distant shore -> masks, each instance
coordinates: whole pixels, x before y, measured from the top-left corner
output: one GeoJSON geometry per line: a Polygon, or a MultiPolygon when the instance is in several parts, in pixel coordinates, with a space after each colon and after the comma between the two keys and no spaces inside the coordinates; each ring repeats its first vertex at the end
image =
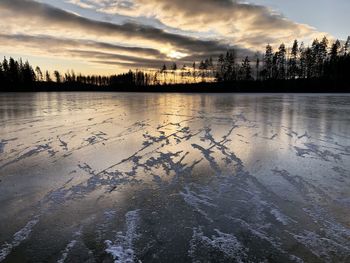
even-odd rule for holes
{"type": "Polygon", "coordinates": [[[182,84],[171,84],[144,86],[127,85],[113,86],[99,86],[77,83],[36,82],[32,87],[25,87],[21,88],[15,87],[3,87],[0,92],[154,92],[165,93],[169,92],[190,93],[350,93],[350,82],[345,81],[327,80],[314,80],[304,79],[302,80],[290,80],[258,81],[247,81],[225,82],[202,83],[182,84]]]}

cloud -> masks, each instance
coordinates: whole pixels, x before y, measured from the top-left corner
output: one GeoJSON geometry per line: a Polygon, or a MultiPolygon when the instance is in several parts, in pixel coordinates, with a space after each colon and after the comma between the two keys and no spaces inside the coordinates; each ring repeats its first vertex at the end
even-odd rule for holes
{"type": "MultiPolygon", "coordinates": [[[[248,55],[253,55],[256,50],[260,50],[268,43],[276,45],[283,41],[287,44],[296,38],[311,39],[320,34],[310,26],[299,24],[289,20],[265,7],[231,0],[91,0],[61,0],[79,7],[74,9],[76,13],[33,0],[0,0],[0,15],[3,21],[0,25],[0,51],[20,53],[41,56],[66,58],[67,62],[72,58],[78,60],[107,66],[116,65],[133,68],[158,68],[163,62],[170,63],[174,60],[181,64],[190,64],[194,61],[202,60],[211,56],[217,56],[229,49],[236,48],[239,58],[248,55]],[[99,20],[106,16],[112,18],[114,13],[123,19],[118,19],[119,23],[108,22],[99,20]],[[78,12],[83,8],[86,12],[78,12]],[[82,16],[89,13],[90,17],[82,16]]],[[[57,6],[73,7],[62,3],[57,6]]]]}
{"type": "Polygon", "coordinates": [[[263,6],[245,3],[240,1],[222,0],[134,0],[133,5],[126,9],[122,9],[115,6],[112,1],[105,0],[95,6],[99,11],[111,14],[119,14],[133,16],[143,16],[155,18],[167,26],[183,30],[189,30],[195,32],[210,32],[215,34],[219,38],[243,47],[254,49],[260,48],[268,43],[275,44],[282,42],[290,42],[296,38],[310,40],[317,36],[325,34],[318,32],[313,28],[304,24],[298,24],[263,6]],[[259,36],[259,39],[255,37],[251,42],[251,35],[259,36]]]}
{"type": "Polygon", "coordinates": [[[121,53],[125,53],[132,54],[145,57],[150,57],[154,58],[165,59],[165,55],[158,50],[150,48],[135,47],[129,46],[124,46],[103,42],[96,41],[92,40],[60,38],[46,35],[35,35],[37,36],[22,34],[0,34],[0,40],[2,45],[15,46],[25,46],[31,48],[43,49],[43,46],[46,47],[46,51],[49,53],[53,51],[58,48],[62,49],[69,48],[78,48],[104,50],[121,53]]]}
{"type": "MultiPolygon", "coordinates": [[[[44,35],[39,35],[35,36],[22,34],[0,34],[0,41],[4,47],[4,45],[16,50],[24,49],[33,54],[44,56],[48,56],[52,58],[59,57],[67,57],[70,59],[82,60],[109,66],[114,65],[120,65],[128,68],[125,69],[141,68],[146,69],[159,69],[164,63],[168,65],[172,64],[175,61],[155,49],[136,47],[129,47],[91,40],[75,39],[67,39],[44,35]]],[[[196,54],[192,54],[176,60],[179,65],[185,64],[190,66],[195,61],[203,60],[207,58],[207,55],[196,54]]],[[[218,55],[219,53],[213,54],[218,55]]]]}
{"type": "Polygon", "coordinates": [[[69,1],[65,1],[67,2],[78,6],[82,8],[91,9],[95,8],[94,7],[94,5],[92,4],[90,4],[86,2],[78,0],[67,0],[69,1]]]}
{"type": "Polygon", "coordinates": [[[96,51],[73,50],[75,49],[69,51],[70,55],[73,56],[83,57],[87,58],[90,62],[109,65],[122,65],[126,66],[126,65],[130,68],[159,69],[162,64],[167,62],[171,64],[171,61],[164,59],[150,59],[132,56],[122,55],[96,51]]]}
{"type": "Polygon", "coordinates": [[[77,33],[86,34],[90,34],[101,37],[123,37],[124,41],[126,39],[135,41],[140,40],[148,44],[152,43],[159,46],[164,46],[168,45],[172,48],[176,48],[180,51],[190,51],[205,52],[209,53],[214,51],[225,50],[229,47],[214,40],[210,41],[202,40],[196,38],[178,34],[170,33],[158,28],[132,23],[116,24],[98,21],[79,16],[75,14],[53,7],[49,5],[27,0],[2,0],[0,3],[0,11],[7,12],[7,17],[11,19],[10,16],[16,14],[15,20],[23,20],[22,23],[30,23],[34,26],[47,28],[48,29],[69,32],[80,31],[77,33]]]}

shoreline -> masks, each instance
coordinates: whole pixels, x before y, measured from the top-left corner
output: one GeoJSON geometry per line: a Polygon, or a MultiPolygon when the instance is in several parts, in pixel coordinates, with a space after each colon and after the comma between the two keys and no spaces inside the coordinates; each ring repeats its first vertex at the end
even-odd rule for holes
{"type": "Polygon", "coordinates": [[[200,83],[184,84],[170,84],[146,86],[125,85],[117,86],[99,86],[77,83],[72,83],[40,82],[34,83],[34,86],[21,88],[17,87],[11,87],[3,89],[0,89],[0,92],[126,92],[177,93],[350,93],[350,82],[345,81],[333,80],[278,80],[274,81],[248,81],[200,83]]]}

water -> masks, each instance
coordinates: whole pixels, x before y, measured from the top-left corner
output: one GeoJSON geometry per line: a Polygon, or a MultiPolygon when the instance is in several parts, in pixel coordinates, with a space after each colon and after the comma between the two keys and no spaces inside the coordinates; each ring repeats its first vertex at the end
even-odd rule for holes
{"type": "Polygon", "coordinates": [[[230,94],[214,95],[86,93],[33,93],[29,94],[0,94],[0,261],[7,262],[283,262],[350,262],[350,95],[240,95],[230,94]]]}

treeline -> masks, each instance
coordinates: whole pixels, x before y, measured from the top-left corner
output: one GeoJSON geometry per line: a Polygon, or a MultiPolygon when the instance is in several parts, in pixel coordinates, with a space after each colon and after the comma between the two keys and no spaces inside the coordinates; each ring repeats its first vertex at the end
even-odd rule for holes
{"type": "Polygon", "coordinates": [[[264,55],[258,53],[252,58],[238,59],[235,50],[230,50],[219,56],[215,62],[211,57],[199,62],[194,62],[190,66],[184,65],[180,67],[174,62],[168,68],[165,64],[158,70],[152,70],[142,71],[138,70],[110,76],[76,74],[73,70],[63,74],[58,71],[51,73],[47,71],[43,72],[39,67],[33,68],[28,61],[9,59],[4,58],[0,65],[0,82],[3,90],[19,90],[39,87],[65,87],[116,88],[120,87],[129,88],[156,86],[170,84],[210,83],[214,82],[220,83],[262,82],[272,84],[278,81],[279,85],[290,80],[304,80],[318,82],[322,80],[350,81],[350,37],[342,44],[338,39],[332,43],[325,37],[321,40],[315,39],[309,47],[295,40],[292,46],[287,48],[283,43],[275,52],[271,45],[267,45],[264,55]]]}
{"type": "Polygon", "coordinates": [[[160,70],[154,72],[155,77],[152,83],[156,85],[163,84],[185,84],[203,82],[211,82],[215,81],[216,68],[212,57],[208,58],[199,62],[194,62],[190,65],[183,64],[181,68],[174,62],[171,66],[167,67],[164,63],[160,70]]]}
{"type": "Polygon", "coordinates": [[[191,66],[184,65],[180,68],[174,63],[169,68],[164,64],[158,72],[154,73],[163,76],[162,83],[168,83],[172,84],[180,83],[217,82],[262,81],[267,81],[271,82],[277,80],[313,80],[317,79],[322,80],[349,80],[350,76],[350,36],[344,44],[337,40],[331,44],[325,36],[321,41],[315,39],[311,46],[307,46],[295,40],[292,46],[287,48],[285,44],[281,44],[275,52],[271,45],[267,45],[263,56],[259,53],[255,54],[254,58],[246,57],[239,59],[235,50],[230,50],[223,54],[219,55],[216,64],[211,57],[198,63],[194,62],[191,66]]]}
{"type": "Polygon", "coordinates": [[[0,64],[0,82],[2,87],[17,87],[19,86],[32,87],[36,79],[36,76],[32,67],[27,60],[24,64],[22,60],[17,61],[12,58],[11,57],[8,61],[5,57],[4,59],[0,64]]]}
{"type": "Polygon", "coordinates": [[[23,63],[22,59],[16,60],[10,56],[9,60],[5,57],[2,62],[0,61],[0,84],[0,89],[8,91],[13,90],[27,90],[33,88],[33,89],[40,84],[43,84],[49,86],[63,86],[67,87],[84,86],[113,87],[123,85],[130,87],[148,86],[151,85],[151,75],[141,71],[130,71],[127,73],[109,76],[93,75],[87,75],[77,74],[73,71],[68,71],[67,73],[63,74],[56,70],[52,74],[48,71],[42,72],[41,68],[37,66],[34,70],[27,60],[23,63]]]}
{"type": "Polygon", "coordinates": [[[293,46],[287,49],[285,45],[281,44],[275,53],[271,45],[267,45],[265,53],[262,57],[257,54],[253,62],[247,56],[240,64],[236,62],[236,55],[235,51],[229,51],[224,55],[220,55],[218,59],[216,77],[217,81],[222,82],[230,82],[240,80],[252,80],[254,79],[259,81],[307,79],[346,80],[350,80],[350,36],[343,45],[338,39],[330,45],[329,40],[325,37],[320,41],[315,38],[311,46],[305,47],[304,43],[299,44],[298,40],[294,40],[293,46]]]}
{"type": "MultiPolygon", "coordinates": [[[[110,76],[92,75],[84,75],[80,74],[76,75],[74,71],[68,72],[63,75],[58,71],[54,71],[54,81],[57,83],[71,84],[75,84],[79,83],[85,85],[91,85],[103,87],[112,86],[122,85],[135,86],[147,86],[151,84],[151,79],[150,74],[143,72],[138,70],[134,72],[130,70],[128,73],[119,74],[110,76]]],[[[47,71],[46,76],[46,82],[51,82],[50,75],[47,71]]]]}
{"type": "Polygon", "coordinates": [[[325,37],[320,41],[315,39],[310,47],[305,47],[303,43],[299,44],[296,39],[287,58],[287,52],[284,44],[281,44],[277,52],[274,53],[270,45],[266,46],[266,51],[264,57],[264,65],[263,69],[260,73],[260,77],[264,79],[325,79],[340,80],[349,79],[350,65],[350,56],[349,52],[350,44],[350,36],[343,45],[337,40],[329,46],[329,40],[325,37]]]}

